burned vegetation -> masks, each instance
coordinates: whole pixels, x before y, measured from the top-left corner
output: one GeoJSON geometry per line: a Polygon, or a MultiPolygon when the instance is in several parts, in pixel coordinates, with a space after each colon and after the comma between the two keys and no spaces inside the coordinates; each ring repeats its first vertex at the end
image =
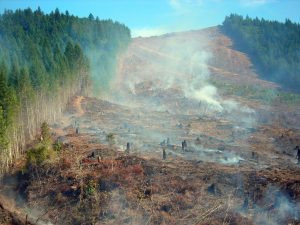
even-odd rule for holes
{"type": "MultiPolygon", "coordinates": [[[[192,137],[193,129],[197,129],[196,120],[198,125],[215,127],[217,122],[211,119],[202,119],[188,118],[179,130],[190,130],[190,134],[176,141],[171,137],[161,141],[152,142],[150,133],[142,133],[137,123],[149,119],[149,115],[140,113],[138,121],[135,116],[137,110],[91,98],[83,98],[80,103],[84,114],[78,114],[77,104],[73,104],[75,109],[73,114],[68,114],[61,123],[51,128],[53,145],[59,142],[61,147],[57,153],[57,159],[46,160],[42,163],[29,165],[21,161],[19,167],[24,169],[16,173],[15,189],[23,201],[18,202],[18,207],[31,209],[27,213],[36,212],[36,216],[31,221],[48,221],[54,224],[225,224],[299,224],[300,171],[296,164],[295,158],[280,152],[274,152],[270,141],[260,133],[263,129],[264,135],[274,135],[274,129],[263,127],[251,132],[253,146],[240,152],[241,147],[234,150],[231,135],[222,138],[217,136],[199,135],[192,137]],[[153,143],[140,146],[128,133],[137,136],[137,140],[148,141],[153,143]],[[127,121],[125,125],[120,126],[121,121],[127,121]],[[66,126],[70,121],[73,126],[66,126]],[[267,157],[276,158],[268,161],[267,157]],[[99,127],[96,131],[93,126],[99,127]],[[285,161],[292,160],[290,164],[285,161]],[[80,126],[79,132],[75,131],[80,126]],[[264,151],[259,150],[264,147],[264,151]],[[218,149],[213,151],[208,149],[218,149]]],[[[169,113],[153,112],[151,116],[158,116],[164,120],[163,115],[169,113]]],[[[293,135],[290,131],[290,138],[297,138],[298,134],[293,135]]],[[[154,129],[157,124],[153,123],[149,129],[154,129]]],[[[223,126],[224,132],[231,127],[223,126]]],[[[173,127],[166,133],[171,134],[173,127]]]]}

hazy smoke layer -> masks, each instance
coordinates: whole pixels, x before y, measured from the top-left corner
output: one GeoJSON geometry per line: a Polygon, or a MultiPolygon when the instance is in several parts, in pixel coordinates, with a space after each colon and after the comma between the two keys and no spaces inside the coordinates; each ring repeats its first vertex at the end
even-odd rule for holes
{"type": "Polygon", "coordinates": [[[241,116],[241,121],[247,124],[247,126],[252,126],[254,115],[254,111],[240,104],[232,99],[225,99],[219,95],[216,87],[211,84],[210,79],[210,67],[207,62],[215,56],[211,54],[210,47],[210,42],[209,38],[202,34],[195,37],[187,35],[168,34],[161,37],[157,37],[142,39],[135,39],[126,54],[120,58],[119,66],[116,78],[112,83],[111,89],[116,101],[123,104],[143,107],[147,104],[147,108],[158,110],[167,110],[171,112],[178,113],[216,114],[221,113],[230,117],[237,113],[241,116]]]}

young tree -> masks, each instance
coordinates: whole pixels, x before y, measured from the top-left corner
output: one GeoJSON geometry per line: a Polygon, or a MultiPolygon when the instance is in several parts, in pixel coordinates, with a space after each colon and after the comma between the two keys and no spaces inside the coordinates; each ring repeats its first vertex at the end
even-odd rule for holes
{"type": "Polygon", "coordinates": [[[90,20],[94,20],[94,17],[92,13],[90,13],[88,17],[89,19],[90,20]]]}
{"type": "Polygon", "coordinates": [[[12,66],[8,80],[8,82],[9,86],[14,87],[12,88],[17,89],[19,85],[20,70],[18,64],[15,62],[13,62],[12,66]]]}
{"type": "Polygon", "coordinates": [[[51,139],[50,129],[47,123],[45,122],[43,122],[41,126],[41,140],[42,144],[48,148],[50,148],[52,142],[51,139]]]}
{"type": "Polygon", "coordinates": [[[8,158],[7,155],[8,139],[7,141],[6,122],[4,116],[4,112],[2,108],[2,106],[0,106],[0,159],[1,165],[5,165],[5,167],[0,167],[0,171],[2,171],[7,165],[8,158]]]}

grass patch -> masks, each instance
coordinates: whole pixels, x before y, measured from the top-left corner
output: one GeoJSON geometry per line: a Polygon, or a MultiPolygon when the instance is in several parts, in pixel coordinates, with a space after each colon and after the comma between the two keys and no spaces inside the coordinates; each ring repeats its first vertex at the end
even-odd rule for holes
{"type": "Polygon", "coordinates": [[[265,104],[270,104],[274,102],[274,101],[288,104],[289,105],[295,105],[300,104],[300,95],[295,93],[285,91],[276,89],[272,89],[264,88],[260,86],[248,85],[237,85],[225,83],[221,83],[213,79],[212,84],[218,88],[222,94],[227,95],[234,95],[244,97],[250,99],[257,100],[265,104]]]}

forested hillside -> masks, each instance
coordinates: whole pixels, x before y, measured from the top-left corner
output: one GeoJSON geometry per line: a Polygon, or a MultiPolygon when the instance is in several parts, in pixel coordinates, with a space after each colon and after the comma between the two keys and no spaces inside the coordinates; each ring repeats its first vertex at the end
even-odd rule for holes
{"type": "Polygon", "coordinates": [[[0,17],[0,172],[6,169],[14,159],[20,155],[26,143],[35,137],[43,121],[52,122],[59,117],[70,98],[76,94],[88,94],[91,90],[91,83],[95,84],[95,87],[105,87],[112,75],[117,53],[126,47],[130,40],[130,31],[126,26],[110,20],[99,20],[91,15],[87,18],[79,18],[71,15],[67,12],[62,13],[57,10],[49,14],[45,14],[39,9],[35,11],[27,10],[5,11],[0,17]]]}
{"type": "Polygon", "coordinates": [[[283,23],[261,19],[252,19],[248,17],[244,18],[238,15],[233,14],[228,16],[223,23],[222,30],[234,40],[235,47],[249,55],[258,73],[264,78],[278,83],[285,88],[291,89],[299,91],[300,81],[300,24],[293,23],[289,20],[283,23]]]}

